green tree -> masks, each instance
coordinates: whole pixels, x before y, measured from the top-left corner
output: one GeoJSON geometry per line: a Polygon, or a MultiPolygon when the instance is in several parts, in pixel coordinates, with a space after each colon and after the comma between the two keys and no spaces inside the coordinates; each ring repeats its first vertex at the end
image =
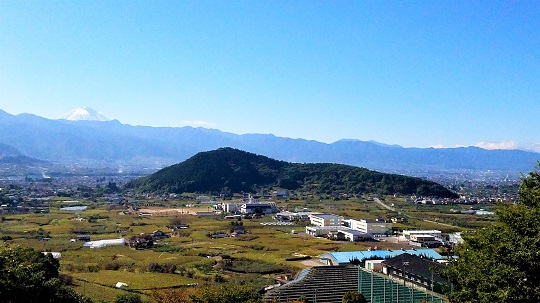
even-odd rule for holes
{"type": "Polygon", "coordinates": [[[448,295],[450,302],[540,302],[540,237],[540,161],[538,167],[539,171],[534,171],[523,177],[518,197],[518,203],[511,205],[500,204],[496,212],[499,221],[489,226],[463,235],[465,242],[456,248],[456,254],[459,258],[453,261],[443,272],[452,283],[452,288],[448,295]]]}
{"type": "Polygon", "coordinates": [[[203,288],[200,293],[191,296],[191,302],[196,303],[237,303],[241,302],[246,303],[256,303],[261,302],[261,298],[260,294],[251,287],[247,285],[232,284],[223,285],[203,288]]]}
{"type": "Polygon", "coordinates": [[[127,294],[117,295],[117,296],[114,302],[117,303],[142,303],[142,300],[140,295],[139,294],[129,293],[125,293],[127,294]]]}
{"type": "Polygon", "coordinates": [[[86,303],[91,301],[74,292],[73,289],[65,285],[59,277],[59,264],[57,260],[53,259],[51,255],[46,256],[30,248],[16,248],[14,249],[6,249],[0,250],[0,301],[8,303],[32,303],[36,302],[61,303],[86,303]]]}
{"type": "Polygon", "coordinates": [[[363,295],[362,293],[354,291],[349,291],[344,294],[342,298],[342,303],[367,303],[367,301],[363,295]]]}

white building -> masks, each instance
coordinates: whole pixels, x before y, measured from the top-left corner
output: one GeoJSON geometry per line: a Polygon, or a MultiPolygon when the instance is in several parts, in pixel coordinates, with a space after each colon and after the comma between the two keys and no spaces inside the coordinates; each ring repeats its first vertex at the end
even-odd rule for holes
{"type": "Polygon", "coordinates": [[[350,228],[343,226],[306,226],[306,233],[312,236],[320,236],[327,235],[331,232],[335,232],[344,230],[348,230],[350,228]]]}
{"type": "Polygon", "coordinates": [[[416,235],[426,235],[433,236],[434,238],[438,240],[442,240],[442,235],[441,231],[437,230],[403,230],[403,235],[407,240],[411,240],[411,236],[416,235]]]}
{"type": "Polygon", "coordinates": [[[99,248],[107,246],[118,245],[125,245],[125,241],[124,238],[120,238],[118,239],[114,239],[102,240],[85,242],[83,245],[85,247],[95,248],[99,248]]]}
{"type": "Polygon", "coordinates": [[[275,202],[266,202],[264,203],[248,203],[242,204],[240,208],[240,212],[244,214],[250,214],[254,213],[267,214],[276,213],[279,211],[275,202]]]}
{"type": "Polygon", "coordinates": [[[317,213],[307,212],[296,212],[282,211],[284,212],[280,212],[275,215],[276,219],[280,221],[306,221],[310,219],[310,215],[315,214],[317,213]]]}
{"type": "Polygon", "coordinates": [[[240,211],[240,206],[241,208],[242,203],[225,203],[225,202],[221,204],[221,209],[226,213],[235,213],[240,211]]]}
{"type": "Polygon", "coordinates": [[[364,241],[372,239],[372,235],[367,233],[362,232],[357,230],[347,229],[343,229],[345,230],[340,230],[336,233],[338,233],[338,238],[342,238],[341,237],[345,240],[353,242],[360,241],[364,241]]]}
{"type": "Polygon", "coordinates": [[[312,214],[310,217],[310,223],[313,225],[322,227],[331,226],[339,226],[343,225],[343,220],[344,220],[343,216],[340,216],[332,214],[312,214]]]}
{"type": "Polygon", "coordinates": [[[463,238],[462,237],[461,232],[457,232],[455,233],[449,234],[449,242],[454,245],[460,244],[464,242],[463,238]]]}
{"type": "Polygon", "coordinates": [[[383,262],[386,260],[365,260],[365,267],[366,269],[371,271],[382,272],[383,268],[383,262]]]}
{"type": "Polygon", "coordinates": [[[392,228],[392,223],[387,223],[382,219],[362,219],[358,220],[354,219],[350,219],[345,221],[351,229],[360,231],[361,232],[374,235],[384,235],[390,233],[392,228]]]}

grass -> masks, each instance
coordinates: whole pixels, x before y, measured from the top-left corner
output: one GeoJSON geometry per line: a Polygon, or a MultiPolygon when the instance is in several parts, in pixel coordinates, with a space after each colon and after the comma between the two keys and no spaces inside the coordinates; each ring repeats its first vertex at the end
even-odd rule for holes
{"type": "Polygon", "coordinates": [[[78,280],[74,280],[73,285],[74,289],[79,293],[89,297],[96,301],[100,300],[113,301],[117,296],[125,294],[127,292],[124,290],[118,289],[108,286],[104,286],[97,284],[78,280]]]}
{"type": "Polygon", "coordinates": [[[80,281],[82,280],[91,283],[109,287],[114,287],[118,281],[128,284],[127,289],[140,291],[147,290],[151,290],[155,288],[168,288],[198,282],[196,279],[185,277],[178,274],[172,274],[141,272],[134,272],[114,270],[102,270],[98,272],[77,273],[71,274],[74,278],[80,281]]]}

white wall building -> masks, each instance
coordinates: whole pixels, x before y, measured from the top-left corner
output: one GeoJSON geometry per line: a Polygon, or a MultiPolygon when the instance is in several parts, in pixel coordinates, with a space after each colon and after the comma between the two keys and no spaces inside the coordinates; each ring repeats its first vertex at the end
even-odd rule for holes
{"type": "Polygon", "coordinates": [[[328,235],[329,232],[335,232],[343,230],[348,230],[348,228],[344,226],[306,226],[306,233],[312,236],[319,236],[328,235]]]}
{"type": "Polygon", "coordinates": [[[392,223],[387,223],[382,219],[362,219],[358,220],[354,219],[350,219],[346,221],[351,229],[374,235],[382,235],[387,234],[391,231],[392,227],[392,223]]]}
{"type": "Polygon", "coordinates": [[[411,240],[411,236],[414,235],[428,235],[432,236],[436,239],[438,240],[442,240],[442,235],[441,231],[437,230],[403,230],[403,235],[407,240],[411,240]]]}
{"type": "Polygon", "coordinates": [[[464,242],[463,238],[462,237],[461,232],[457,232],[455,233],[449,234],[449,242],[454,245],[460,244],[464,242]]]}
{"type": "Polygon", "coordinates": [[[222,203],[221,207],[224,213],[235,213],[240,211],[240,206],[241,208],[242,203],[222,203]]]}
{"type": "Polygon", "coordinates": [[[383,268],[382,263],[386,260],[365,260],[365,268],[368,270],[379,272],[382,272],[383,268]]]}
{"type": "Polygon", "coordinates": [[[322,227],[329,226],[340,226],[343,224],[343,220],[344,220],[343,216],[340,216],[332,214],[312,214],[310,217],[310,223],[313,225],[322,227]]]}
{"type": "Polygon", "coordinates": [[[241,205],[240,208],[240,212],[244,214],[250,214],[254,213],[267,214],[276,213],[279,211],[275,202],[265,202],[263,203],[246,203],[241,205]]]}
{"type": "Polygon", "coordinates": [[[85,242],[83,245],[85,247],[95,248],[99,248],[107,246],[118,245],[125,245],[125,241],[124,238],[118,238],[120,239],[115,239],[101,240],[85,242]]]}

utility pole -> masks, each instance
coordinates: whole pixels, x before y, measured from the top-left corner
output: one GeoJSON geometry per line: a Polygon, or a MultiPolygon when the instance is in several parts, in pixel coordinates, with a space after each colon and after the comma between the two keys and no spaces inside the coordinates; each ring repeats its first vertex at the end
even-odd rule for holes
{"type": "Polygon", "coordinates": [[[399,283],[396,283],[396,291],[397,303],[399,303],[399,283]]]}
{"type": "Polygon", "coordinates": [[[433,303],[433,296],[434,284],[433,269],[431,269],[431,300],[433,303]]]}
{"type": "Polygon", "coordinates": [[[383,281],[384,282],[383,285],[383,302],[386,303],[386,282],[387,282],[385,278],[383,281]]]}
{"type": "MultiPolygon", "coordinates": [[[[403,257],[404,253],[401,254],[402,264],[402,276],[404,288],[405,296],[406,298],[406,285],[405,272],[404,268],[409,265],[409,262],[404,262],[404,258],[403,257]]],[[[399,301],[399,295],[398,297],[398,303],[399,301]]]]}
{"type": "Polygon", "coordinates": [[[371,283],[370,288],[370,301],[373,302],[373,270],[371,270],[371,281],[370,285],[371,283]]]}

